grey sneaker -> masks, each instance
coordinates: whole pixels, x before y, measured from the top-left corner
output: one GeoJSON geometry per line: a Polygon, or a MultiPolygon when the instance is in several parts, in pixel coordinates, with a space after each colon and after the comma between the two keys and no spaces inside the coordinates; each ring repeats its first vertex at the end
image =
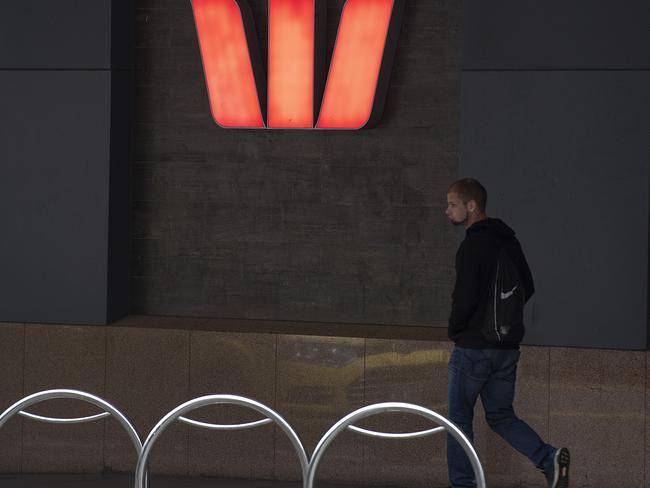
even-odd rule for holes
{"type": "Polygon", "coordinates": [[[549,488],[568,488],[569,484],[569,477],[570,455],[568,448],[561,448],[556,451],[554,455],[553,470],[546,473],[549,488]]]}

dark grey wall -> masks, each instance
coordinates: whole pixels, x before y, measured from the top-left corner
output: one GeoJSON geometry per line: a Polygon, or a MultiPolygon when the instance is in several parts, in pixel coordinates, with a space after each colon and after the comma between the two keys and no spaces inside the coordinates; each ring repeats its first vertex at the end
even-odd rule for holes
{"type": "Polygon", "coordinates": [[[0,217],[3,227],[0,261],[3,272],[0,281],[0,321],[104,324],[126,314],[128,301],[128,165],[132,114],[128,106],[132,85],[129,49],[132,43],[122,25],[132,25],[132,17],[124,0],[116,11],[110,1],[86,2],[67,0],[52,2],[43,0],[27,3],[5,2],[0,7],[0,158],[2,162],[0,182],[0,217]]]}
{"type": "Polygon", "coordinates": [[[58,0],[54,2],[43,0],[29,2],[2,2],[0,22],[0,62],[3,68],[24,69],[110,69],[111,44],[111,0],[96,0],[89,2],[74,0],[58,0]]]}
{"type": "Polygon", "coordinates": [[[465,1],[462,71],[461,146],[460,174],[481,179],[490,193],[489,214],[503,218],[517,230],[536,278],[537,292],[527,309],[528,344],[645,349],[648,337],[648,233],[650,173],[650,71],[650,5],[647,1],[609,2],[564,2],[502,1],[488,9],[483,1],[465,1]]]}
{"type": "MultiPolygon", "coordinates": [[[[131,313],[336,322],[446,326],[453,275],[452,266],[456,240],[444,217],[445,190],[457,172],[459,87],[457,42],[461,14],[459,1],[408,0],[383,119],[377,128],[355,132],[223,130],[211,120],[190,3],[186,0],[138,3],[137,16],[137,126],[132,218],[131,313]]],[[[266,39],[266,0],[251,1],[260,40],[266,39]]],[[[328,35],[331,48],[343,1],[328,1],[328,35]]]]}
{"type": "Polygon", "coordinates": [[[650,59],[650,44],[648,40],[648,21],[650,17],[650,3],[645,0],[624,0],[620,2],[609,0],[574,0],[567,2],[556,0],[541,2],[534,0],[499,0],[488,2],[477,0],[465,0],[464,7],[462,54],[462,70],[493,70],[498,69],[525,70],[606,70],[621,69],[636,70],[649,67],[650,59]]]}

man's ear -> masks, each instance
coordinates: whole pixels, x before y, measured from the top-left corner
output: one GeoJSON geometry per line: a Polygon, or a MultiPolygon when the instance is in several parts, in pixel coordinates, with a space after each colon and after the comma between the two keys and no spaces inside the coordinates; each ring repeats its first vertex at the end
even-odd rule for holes
{"type": "Polygon", "coordinates": [[[469,212],[473,212],[476,210],[477,206],[475,201],[474,200],[470,200],[467,204],[467,208],[469,212]]]}

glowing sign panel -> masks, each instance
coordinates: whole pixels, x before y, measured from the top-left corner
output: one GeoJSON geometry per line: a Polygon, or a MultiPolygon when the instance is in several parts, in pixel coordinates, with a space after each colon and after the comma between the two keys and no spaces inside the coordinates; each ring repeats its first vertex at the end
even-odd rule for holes
{"type": "Polygon", "coordinates": [[[268,83],[264,78],[250,10],[245,0],[191,0],[193,8],[213,118],[220,126],[230,128],[282,128],[357,129],[377,123],[381,113],[405,0],[347,0],[344,6],[326,82],[318,60],[324,58],[324,12],[322,0],[268,0],[269,29],[268,38],[268,83]]]}
{"type": "Polygon", "coordinates": [[[269,20],[268,91],[268,127],[303,128],[313,127],[314,53],[315,6],[313,0],[269,0],[269,20]]]}
{"type": "Polygon", "coordinates": [[[213,118],[221,127],[239,127],[260,128],[264,126],[243,19],[242,13],[236,1],[229,0],[193,0],[195,18],[213,118]]]}

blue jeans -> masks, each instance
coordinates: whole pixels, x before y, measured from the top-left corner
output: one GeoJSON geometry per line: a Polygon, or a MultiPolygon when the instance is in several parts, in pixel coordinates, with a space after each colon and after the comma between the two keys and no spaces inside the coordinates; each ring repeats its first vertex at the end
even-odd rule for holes
{"type": "MultiPolygon", "coordinates": [[[[520,354],[518,350],[484,349],[470,349],[455,347],[449,363],[449,417],[473,442],[473,417],[476,400],[480,394],[489,426],[515,449],[530,459],[534,465],[543,471],[551,470],[555,448],[543,442],[536,432],[516,416],[513,407],[517,364],[520,354]]],[[[450,483],[453,488],[472,488],[476,486],[471,465],[463,449],[454,438],[447,435],[447,455],[450,483]]]]}

